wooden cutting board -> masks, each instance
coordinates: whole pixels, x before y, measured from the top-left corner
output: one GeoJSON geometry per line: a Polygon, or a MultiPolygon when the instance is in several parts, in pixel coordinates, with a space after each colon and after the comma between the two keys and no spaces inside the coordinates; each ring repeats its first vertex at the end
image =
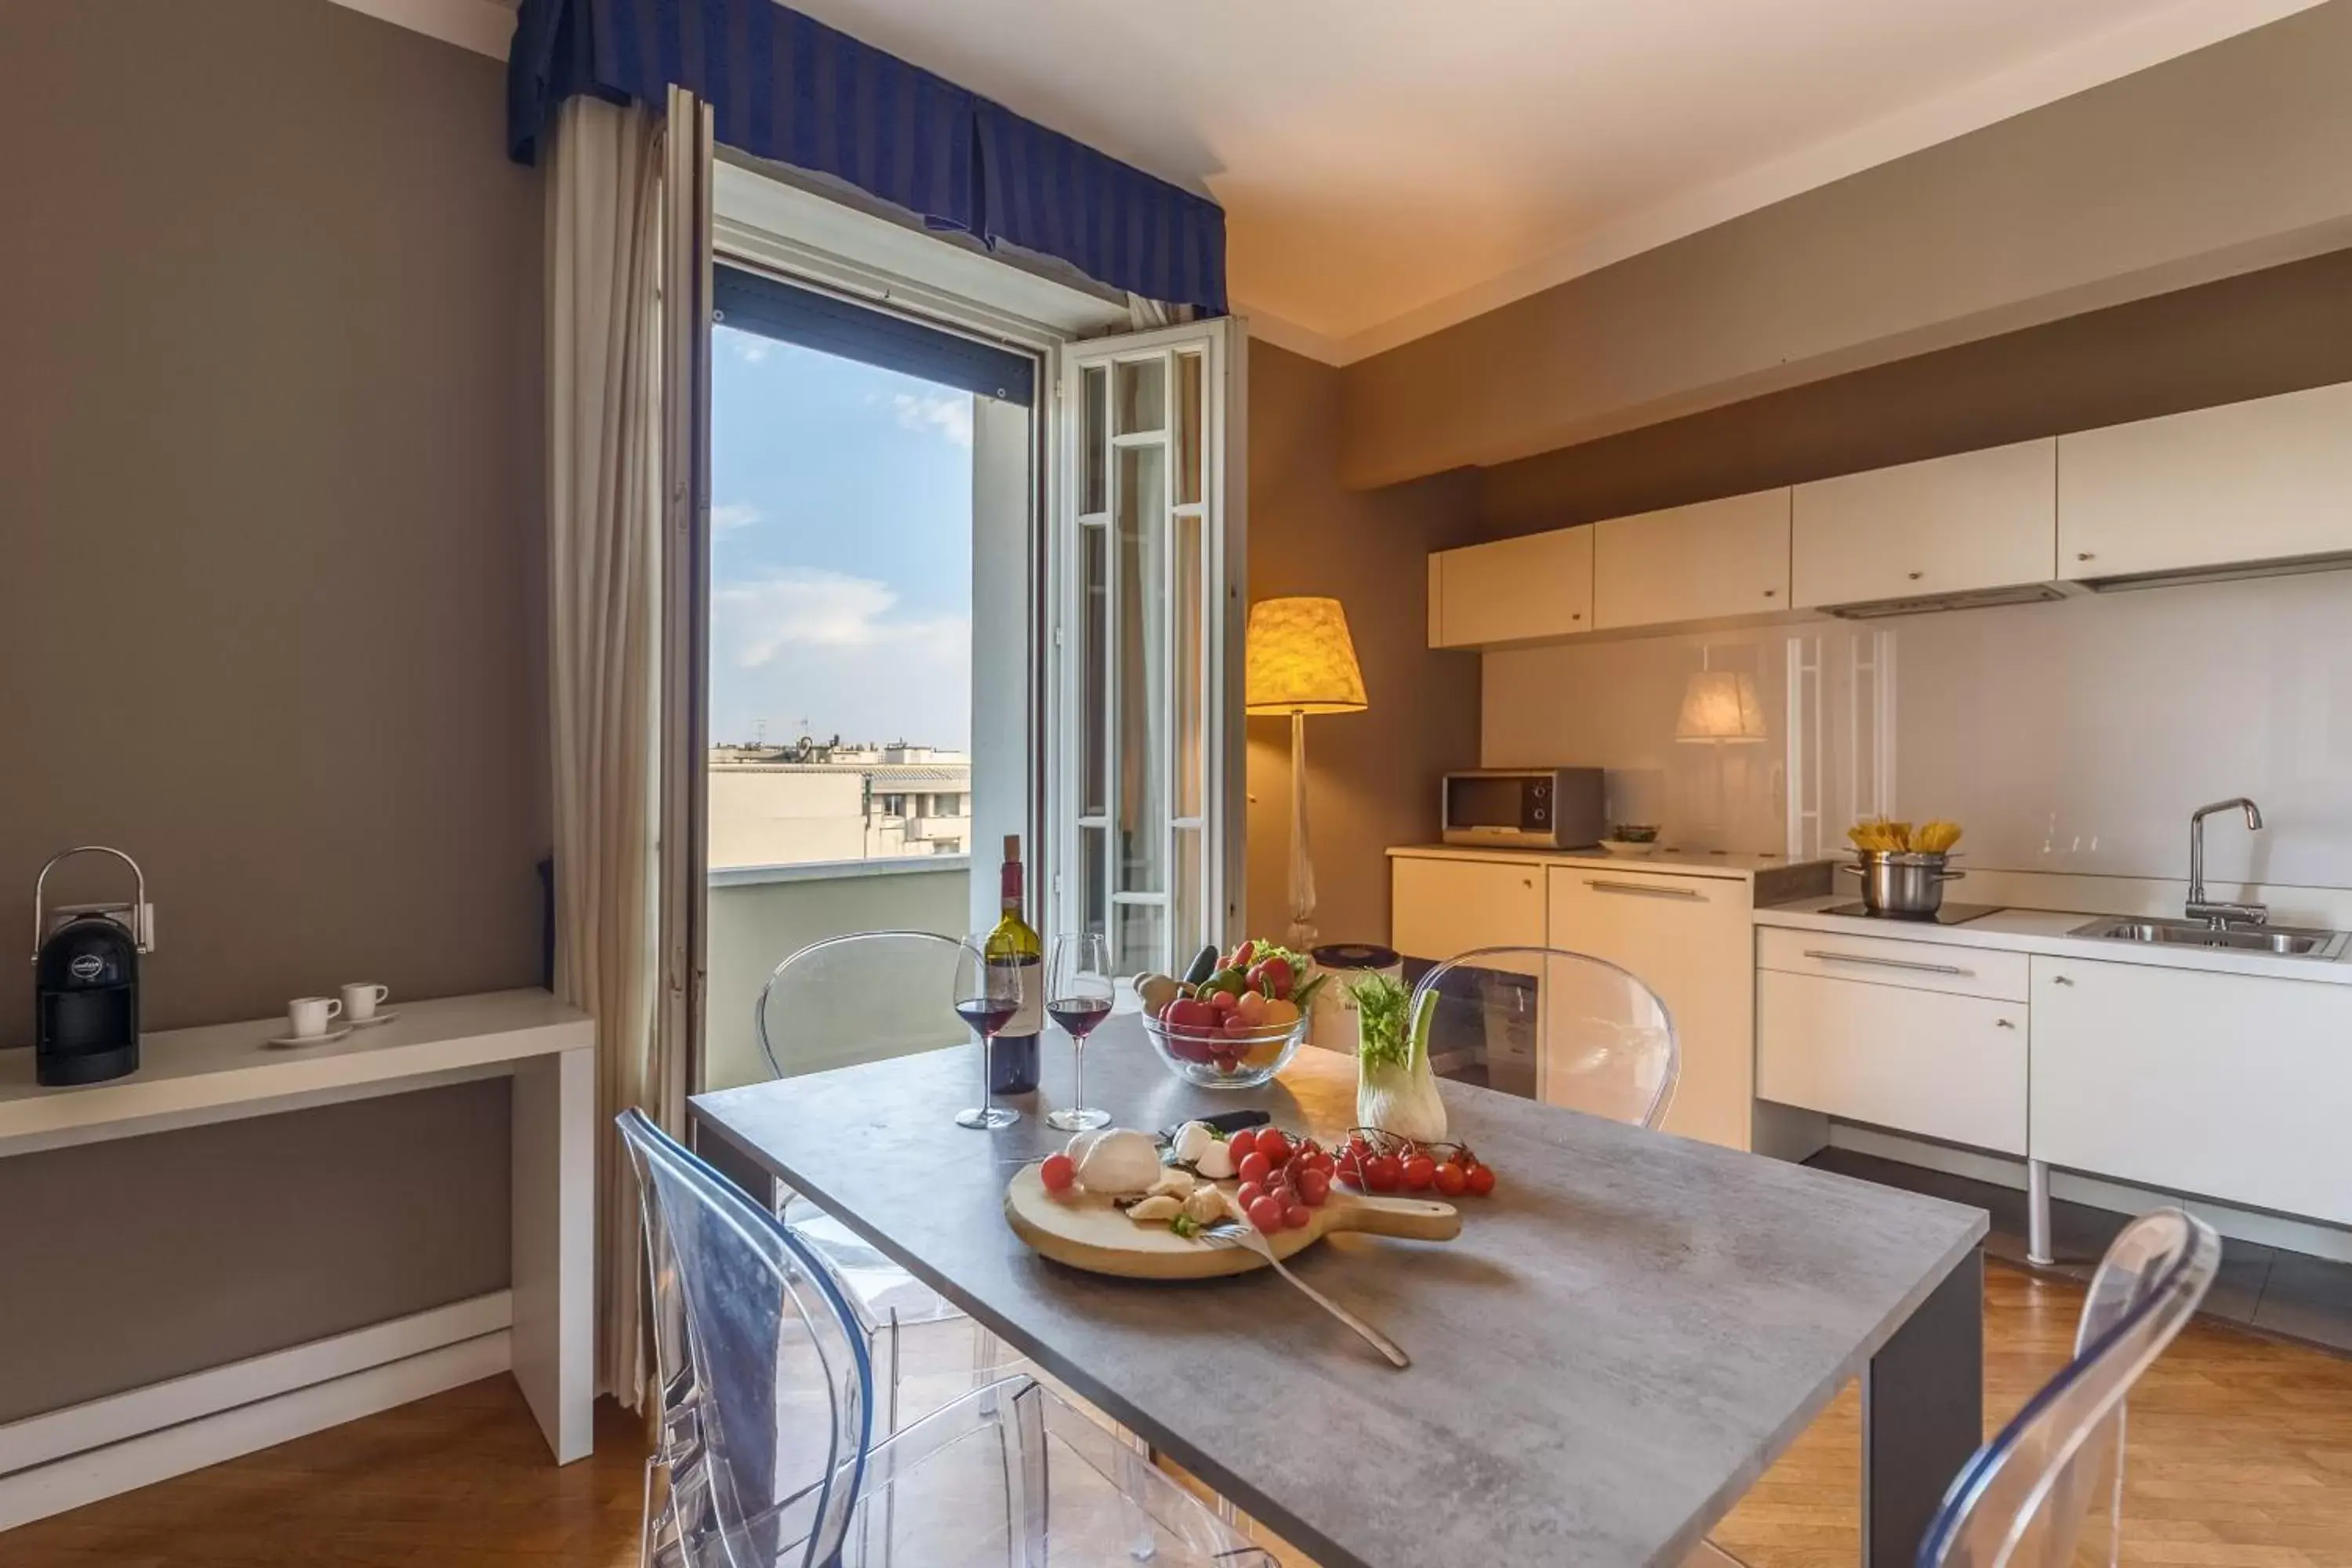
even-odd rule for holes
{"type": "MultiPolygon", "coordinates": [[[[1267,1267],[1255,1251],[1178,1237],[1166,1226],[1134,1222],[1106,1198],[1086,1193],[1059,1197],[1045,1191],[1036,1163],[1019,1170],[1007,1185],[1003,1213],[1015,1234],[1044,1257],[1087,1271],[1137,1279],[1187,1279],[1233,1275],[1267,1267]]],[[[1306,1226],[1276,1233],[1269,1238],[1275,1254],[1286,1259],[1327,1234],[1344,1231],[1436,1241],[1454,1238],[1461,1229],[1460,1213],[1453,1205],[1423,1199],[1353,1194],[1336,1185],[1306,1226]]]]}

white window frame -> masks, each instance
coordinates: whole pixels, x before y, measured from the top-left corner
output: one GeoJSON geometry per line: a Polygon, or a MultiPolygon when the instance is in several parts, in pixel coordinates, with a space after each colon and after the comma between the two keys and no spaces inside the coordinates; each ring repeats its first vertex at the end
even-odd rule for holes
{"type": "MultiPolygon", "coordinates": [[[[1246,614],[1246,333],[1238,319],[1222,319],[1065,344],[1055,366],[1053,480],[1047,552],[1053,619],[1050,714],[1054,743],[1045,794],[1055,868],[1047,917],[1055,931],[1082,930],[1086,905],[1081,834],[1099,829],[1105,836],[1103,905],[1108,933],[1116,936],[1118,905],[1157,905],[1164,911],[1155,967],[1172,973],[1205,942],[1229,946],[1238,936],[1244,905],[1244,645],[1246,614]],[[1202,537],[1203,815],[1177,816],[1179,759],[1172,710],[1161,713],[1164,886],[1155,892],[1120,891],[1112,820],[1084,814],[1085,725],[1104,727],[1106,790],[1115,790],[1119,765],[1117,681],[1107,669],[1105,711],[1083,712],[1084,531],[1104,531],[1107,581],[1117,583],[1117,465],[1106,476],[1106,510],[1082,512],[1084,373],[1100,367],[1115,393],[1119,364],[1157,361],[1161,368],[1169,426],[1157,437],[1111,437],[1112,445],[1163,443],[1166,519],[1171,531],[1187,514],[1200,519],[1202,537]],[[1175,358],[1181,351],[1202,356],[1202,489],[1199,502],[1175,502],[1175,358]],[[1199,830],[1203,850],[1202,923],[1196,931],[1177,930],[1174,895],[1179,830],[1199,830]]],[[[1174,577],[1160,584],[1167,627],[1173,635],[1177,601],[1174,577]]],[[[1106,648],[1114,662],[1119,636],[1114,595],[1106,625],[1106,648]]],[[[1173,677],[1172,647],[1165,664],[1173,677]]]]}

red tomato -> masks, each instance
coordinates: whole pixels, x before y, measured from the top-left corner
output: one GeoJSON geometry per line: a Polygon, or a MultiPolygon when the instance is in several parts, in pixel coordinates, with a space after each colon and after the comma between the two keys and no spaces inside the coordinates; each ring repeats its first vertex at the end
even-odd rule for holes
{"type": "Polygon", "coordinates": [[[1042,1163],[1040,1172],[1042,1182],[1049,1192],[1061,1193],[1069,1190],[1075,1184],[1075,1163],[1066,1153],[1055,1153],[1045,1158],[1042,1163]]]}
{"type": "Polygon", "coordinates": [[[1227,1143],[1228,1152],[1236,1163],[1254,1150],[1257,1131],[1256,1128],[1244,1128],[1230,1135],[1227,1143]]]}
{"type": "Polygon", "coordinates": [[[1286,1218],[1284,1205],[1271,1195],[1262,1195],[1246,1211],[1251,1224],[1262,1232],[1270,1234],[1284,1227],[1286,1218]]]}
{"type": "Polygon", "coordinates": [[[1289,1159],[1292,1148],[1287,1137],[1277,1128],[1268,1126],[1260,1130],[1255,1144],[1255,1152],[1265,1156],[1271,1166],[1279,1167],[1289,1159]]]}
{"type": "Polygon", "coordinates": [[[1401,1173],[1403,1186],[1407,1191],[1424,1191],[1430,1187],[1433,1180],[1435,1165],[1426,1155],[1416,1154],[1402,1163],[1401,1173]]]}
{"type": "Polygon", "coordinates": [[[1310,1167],[1296,1172],[1293,1178],[1300,1198],[1310,1206],[1320,1206],[1328,1198],[1331,1184],[1331,1177],[1320,1168],[1310,1167]]]}
{"type": "Polygon", "coordinates": [[[1243,1183],[1264,1185],[1275,1168],[1261,1149],[1254,1148],[1252,1152],[1236,1163],[1236,1174],[1243,1183]]]}
{"type": "Polygon", "coordinates": [[[1246,1214],[1252,1205],[1258,1197],[1265,1195],[1264,1187],[1257,1183],[1244,1182],[1237,1189],[1234,1194],[1235,1203],[1242,1212],[1246,1214]]]}
{"type": "Polygon", "coordinates": [[[1352,1155],[1360,1161],[1370,1158],[1372,1151],[1369,1142],[1360,1135],[1351,1135],[1346,1147],[1352,1155]]]}
{"type": "Polygon", "coordinates": [[[1471,1167],[1465,1173],[1466,1189],[1471,1194],[1483,1196],[1491,1194],[1496,1184],[1496,1174],[1491,1167],[1481,1163],[1471,1167]]]}
{"type": "Polygon", "coordinates": [[[1311,1220],[1310,1209],[1304,1203],[1292,1203],[1285,1206],[1283,1213],[1284,1223],[1286,1228],[1304,1228],[1311,1220]]]}
{"type": "Polygon", "coordinates": [[[1338,1163],[1334,1175],[1337,1181],[1360,1188],[1365,1186],[1365,1177],[1362,1163],[1351,1157],[1345,1157],[1338,1163]]]}
{"type": "Polygon", "coordinates": [[[1364,1163],[1363,1168],[1367,1185],[1373,1192],[1383,1193],[1395,1191],[1401,1184],[1402,1164],[1394,1155],[1374,1155],[1364,1163]]]}
{"type": "Polygon", "coordinates": [[[1467,1185],[1466,1173],[1462,1166],[1450,1160],[1437,1165],[1433,1173],[1433,1185],[1441,1194],[1448,1196],[1460,1195],[1467,1185]]]}

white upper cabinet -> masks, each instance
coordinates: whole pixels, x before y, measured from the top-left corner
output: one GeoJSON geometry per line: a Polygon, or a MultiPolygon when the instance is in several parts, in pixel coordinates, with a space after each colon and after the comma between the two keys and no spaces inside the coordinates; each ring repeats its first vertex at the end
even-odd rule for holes
{"type": "Polygon", "coordinates": [[[1574,635],[1592,629],[1594,530],[1578,527],[1433,553],[1429,564],[1429,643],[1432,647],[1465,647],[1574,635]]]}
{"type": "Polygon", "coordinates": [[[1797,607],[1834,606],[2049,582],[2056,574],[2058,447],[2055,437],[2038,440],[1799,485],[1793,489],[1792,600],[1797,607]]]}
{"type": "Polygon", "coordinates": [[[2096,579],[2352,552],[2352,384],[2344,384],[2058,437],[2059,573],[2066,580],[2096,579]]]}
{"type": "Polygon", "coordinates": [[[1790,608],[1790,491],[1782,489],[1599,522],[1593,529],[1593,620],[1596,629],[1606,630],[1773,613],[1790,608]]]}

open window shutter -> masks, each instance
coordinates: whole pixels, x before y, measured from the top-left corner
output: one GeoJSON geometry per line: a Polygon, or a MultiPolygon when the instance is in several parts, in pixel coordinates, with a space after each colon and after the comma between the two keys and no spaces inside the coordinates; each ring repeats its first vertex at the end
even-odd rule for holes
{"type": "Polygon", "coordinates": [[[1055,839],[1052,929],[1106,932],[1118,973],[1174,972],[1203,943],[1237,941],[1243,918],[1243,635],[1246,616],[1244,331],[1228,318],[1071,344],[1061,353],[1055,410],[1056,479],[1049,533],[1054,619],[1048,819],[1055,839]]]}

